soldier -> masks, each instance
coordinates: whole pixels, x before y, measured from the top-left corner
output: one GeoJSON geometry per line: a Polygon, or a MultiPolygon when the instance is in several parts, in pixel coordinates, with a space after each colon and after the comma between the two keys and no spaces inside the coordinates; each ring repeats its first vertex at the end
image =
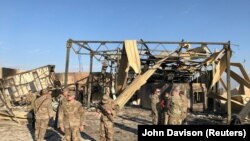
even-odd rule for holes
{"type": "Polygon", "coordinates": [[[33,119],[32,118],[30,122],[33,129],[34,127],[35,129],[35,121],[34,117],[35,119],[34,109],[35,105],[35,101],[37,97],[37,95],[36,94],[31,91],[33,90],[29,90],[28,94],[26,96],[27,112],[28,110],[31,115],[32,115],[33,119]]]}
{"type": "Polygon", "coordinates": [[[167,125],[168,124],[169,114],[168,116],[168,111],[170,100],[170,94],[168,93],[166,93],[164,98],[161,102],[161,106],[163,113],[164,121],[164,125],[167,125]]]}
{"type": "Polygon", "coordinates": [[[69,92],[69,89],[68,88],[64,88],[62,93],[60,94],[59,99],[59,103],[57,109],[55,121],[55,123],[54,127],[56,128],[60,128],[60,124],[58,118],[59,114],[58,116],[59,112],[59,108],[61,105],[66,103],[67,101],[67,96],[69,92]]]}
{"type": "Polygon", "coordinates": [[[180,96],[182,100],[182,113],[181,114],[182,124],[185,124],[186,119],[187,115],[188,101],[186,95],[186,93],[182,91],[180,91],[180,96]]]}
{"type": "Polygon", "coordinates": [[[116,114],[114,110],[115,109],[115,105],[113,100],[107,95],[104,95],[102,101],[100,106],[99,104],[99,109],[98,113],[101,117],[100,118],[100,141],[113,141],[113,137],[114,133],[113,128],[113,124],[114,118],[116,114]]]}
{"type": "Polygon", "coordinates": [[[159,97],[161,92],[159,88],[155,89],[155,90],[151,98],[151,102],[152,116],[152,121],[154,125],[157,125],[158,124],[158,120],[159,116],[158,117],[159,113],[159,110],[158,105],[160,100],[159,97]]]}
{"type": "Polygon", "coordinates": [[[87,95],[84,90],[85,90],[85,87],[83,86],[82,85],[79,89],[79,94],[81,98],[80,101],[83,105],[87,106],[87,95]]]}
{"type": "Polygon", "coordinates": [[[29,90],[27,95],[26,96],[26,104],[28,105],[27,109],[28,107],[28,110],[30,110],[34,108],[34,103],[36,99],[36,95],[31,91],[33,90],[29,90]]]}
{"type": "Polygon", "coordinates": [[[63,92],[59,97],[59,105],[64,104],[62,103],[67,102],[67,98],[69,91],[69,89],[68,88],[64,88],[63,91],[63,92]]]}
{"type": "Polygon", "coordinates": [[[168,110],[169,119],[168,124],[171,125],[181,125],[182,120],[181,119],[182,104],[182,100],[179,94],[180,92],[180,88],[178,86],[174,86],[171,93],[170,103],[168,104],[170,104],[168,110]]]}
{"type": "Polygon", "coordinates": [[[82,132],[84,129],[84,111],[82,106],[81,103],[75,100],[75,92],[73,91],[69,91],[67,97],[67,102],[63,103],[59,108],[59,119],[60,127],[61,131],[65,133],[65,135],[66,141],[79,141],[80,139],[80,131],[82,132]]]}
{"type": "Polygon", "coordinates": [[[35,107],[34,110],[36,122],[35,123],[35,137],[36,141],[43,141],[44,135],[45,137],[46,130],[48,126],[49,119],[53,117],[52,99],[51,94],[52,92],[50,90],[46,89],[41,91],[42,96],[38,98],[35,102],[34,107],[35,107]]]}

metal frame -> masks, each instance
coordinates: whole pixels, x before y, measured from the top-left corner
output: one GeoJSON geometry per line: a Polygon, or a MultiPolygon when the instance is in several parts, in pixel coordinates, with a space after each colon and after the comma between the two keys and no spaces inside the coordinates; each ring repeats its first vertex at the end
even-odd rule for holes
{"type": "MultiPolygon", "coordinates": [[[[230,90],[231,86],[230,77],[230,59],[231,55],[230,42],[188,42],[183,40],[178,42],[154,41],[145,41],[141,40],[137,41],[138,48],[142,63],[143,62],[153,62],[158,60],[161,58],[156,58],[155,56],[160,54],[155,54],[155,52],[169,52],[167,45],[172,45],[181,46],[179,50],[176,53],[178,57],[172,61],[170,58],[166,62],[167,66],[171,66],[171,67],[176,65],[177,68],[181,66],[186,67],[185,71],[190,74],[189,79],[194,79],[195,72],[199,72],[206,64],[203,63],[204,59],[209,59],[213,53],[208,54],[204,56],[197,54],[197,58],[203,59],[202,61],[187,60],[188,64],[182,62],[177,58],[181,55],[185,55],[182,50],[184,49],[186,44],[193,45],[197,45],[204,46],[202,45],[211,46],[217,45],[218,46],[222,46],[222,50],[224,50],[227,56],[227,80],[228,106],[227,113],[228,111],[228,122],[231,121],[231,97],[230,90]],[[188,67],[197,67],[197,71],[195,68],[193,73],[190,72],[188,67]]],[[[93,63],[94,58],[102,62],[104,58],[116,64],[116,68],[111,70],[117,71],[117,65],[119,68],[119,56],[122,55],[121,52],[123,45],[124,41],[110,41],[94,40],[90,41],[88,40],[76,40],[68,39],[66,46],[66,60],[65,71],[64,82],[65,88],[67,85],[68,76],[70,57],[70,50],[72,49],[76,55],[90,55],[90,65],[88,87],[88,107],[90,107],[90,100],[92,83],[93,63]],[[101,50],[104,46],[106,50],[101,50]],[[78,48],[73,47],[75,44],[78,48]],[[113,46],[112,50],[109,46],[113,46]],[[114,46],[118,46],[115,48],[114,50],[114,46]],[[88,53],[82,51],[84,50],[88,53]]],[[[165,69],[161,69],[164,71],[170,71],[165,69]]],[[[162,59],[164,56],[162,54],[162,59]]],[[[209,65],[213,66],[212,64],[209,65]]]]}

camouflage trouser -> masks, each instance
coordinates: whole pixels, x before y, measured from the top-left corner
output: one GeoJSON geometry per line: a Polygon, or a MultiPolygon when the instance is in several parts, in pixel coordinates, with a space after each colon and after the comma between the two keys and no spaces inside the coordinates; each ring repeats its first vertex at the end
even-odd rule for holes
{"type": "Polygon", "coordinates": [[[79,127],[74,127],[72,128],[65,128],[65,135],[66,141],[80,141],[80,132],[79,127]]]}
{"type": "Polygon", "coordinates": [[[186,112],[182,112],[181,119],[182,117],[182,122],[185,121],[186,117],[187,117],[187,113],[186,112]]]}
{"type": "Polygon", "coordinates": [[[181,125],[182,124],[182,120],[180,116],[169,116],[168,124],[171,125],[181,125]]]}
{"type": "Polygon", "coordinates": [[[153,125],[157,125],[158,124],[158,120],[159,116],[158,118],[158,113],[157,109],[152,109],[152,121],[153,125]]]}
{"type": "Polygon", "coordinates": [[[46,130],[48,126],[49,119],[36,119],[35,126],[35,137],[36,141],[43,141],[46,131],[46,130]]]}
{"type": "Polygon", "coordinates": [[[113,133],[114,135],[113,126],[113,122],[112,122],[108,120],[101,120],[100,125],[100,141],[113,141],[113,133]]]}
{"type": "Polygon", "coordinates": [[[169,117],[168,113],[166,112],[164,112],[164,125],[168,125],[169,117]]]}

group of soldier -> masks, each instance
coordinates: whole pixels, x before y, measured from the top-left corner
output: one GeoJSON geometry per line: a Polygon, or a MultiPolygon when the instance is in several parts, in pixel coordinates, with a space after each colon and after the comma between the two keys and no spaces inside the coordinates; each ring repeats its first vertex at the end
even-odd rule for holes
{"type": "MultiPolygon", "coordinates": [[[[27,101],[28,107],[32,112],[35,118],[35,141],[43,141],[47,129],[49,124],[50,119],[53,119],[56,124],[55,127],[63,133],[66,141],[80,141],[80,132],[84,131],[85,123],[85,116],[84,109],[81,102],[77,101],[76,98],[75,91],[65,88],[59,96],[59,104],[55,116],[52,106],[52,96],[53,88],[49,87],[41,91],[39,98],[30,91],[27,95],[27,101]]],[[[185,92],[180,90],[180,86],[174,86],[170,93],[166,93],[162,98],[161,95],[161,90],[157,87],[152,95],[151,99],[152,117],[152,121],[154,125],[162,124],[167,125],[179,125],[183,124],[187,116],[187,98],[185,92]]],[[[100,120],[100,141],[112,141],[114,133],[113,128],[113,122],[116,115],[114,102],[108,95],[104,95],[101,102],[97,108],[96,115],[100,120]]]]}
{"type": "MultiPolygon", "coordinates": [[[[32,112],[35,118],[35,141],[43,141],[44,139],[47,128],[51,119],[56,123],[56,128],[62,132],[66,141],[80,141],[80,132],[84,131],[85,123],[85,116],[84,109],[81,102],[77,101],[76,98],[75,91],[65,88],[59,96],[59,104],[55,115],[52,106],[52,96],[53,88],[49,87],[46,89],[41,91],[39,98],[35,98],[36,96],[30,91],[27,97],[27,103],[29,108],[32,112]]],[[[115,114],[113,101],[108,95],[104,95],[102,100],[99,105],[99,109],[96,114],[100,119],[100,141],[113,141],[113,121],[115,114]]]]}
{"type": "Polygon", "coordinates": [[[187,116],[187,112],[188,104],[187,98],[185,92],[181,90],[179,86],[173,86],[173,87],[170,93],[165,93],[164,96],[161,97],[162,93],[160,88],[156,88],[153,93],[151,99],[152,119],[152,121],[153,125],[157,125],[161,124],[168,125],[181,125],[185,123],[185,120],[187,116]]]}

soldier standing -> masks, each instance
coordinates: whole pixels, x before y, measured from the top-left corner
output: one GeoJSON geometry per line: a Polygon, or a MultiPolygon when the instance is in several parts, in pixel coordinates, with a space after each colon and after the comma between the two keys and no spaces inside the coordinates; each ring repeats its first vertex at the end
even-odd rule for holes
{"type": "Polygon", "coordinates": [[[100,121],[100,141],[113,141],[113,137],[114,133],[113,128],[113,124],[114,118],[116,114],[115,113],[115,106],[114,102],[108,95],[104,95],[102,101],[100,106],[99,104],[99,109],[98,113],[101,114],[100,121]]]}
{"type": "Polygon", "coordinates": [[[36,141],[43,141],[44,135],[45,137],[46,130],[48,126],[49,119],[53,117],[52,99],[51,94],[52,92],[50,90],[46,89],[41,91],[42,96],[38,98],[35,102],[34,107],[35,107],[34,110],[36,122],[35,123],[35,137],[36,141]]]}
{"type": "Polygon", "coordinates": [[[162,114],[164,118],[164,125],[167,125],[168,124],[169,114],[168,116],[168,111],[170,100],[170,94],[168,93],[166,93],[164,98],[161,102],[161,106],[162,108],[163,114],[162,114]]]}
{"type": "Polygon", "coordinates": [[[34,104],[37,97],[36,94],[31,91],[33,90],[29,90],[28,94],[26,95],[26,99],[27,109],[29,110],[33,110],[34,108],[34,104]]]}
{"type": "Polygon", "coordinates": [[[61,105],[66,103],[67,101],[67,97],[69,90],[68,88],[64,88],[62,93],[60,94],[59,99],[59,103],[57,109],[55,121],[55,123],[54,127],[56,128],[60,128],[60,124],[58,119],[59,113],[59,108],[61,105]]]}
{"type": "Polygon", "coordinates": [[[157,125],[158,123],[159,114],[159,110],[158,105],[160,100],[159,97],[161,92],[159,88],[155,89],[155,90],[151,98],[151,102],[152,116],[152,121],[154,125],[157,125]]]}
{"type": "Polygon", "coordinates": [[[186,95],[186,93],[182,91],[180,91],[180,96],[182,100],[182,113],[181,114],[182,124],[185,124],[185,122],[187,115],[188,101],[186,95]]]}
{"type": "Polygon", "coordinates": [[[81,103],[75,100],[75,92],[73,91],[69,91],[67,97],[67,102],[63,103],[59,108],[59,119],[60,127],[61,131],[65,133],[65,135],[66,141],[79,141],[80,139],[80,131],[82,132],[84,129],[84,111],[81,103]]]}
{"type": "Polygon", "coordinates": [[[178,86],[174,86],[171,93],[170,103],[168,104],[170,104],[168,110],[169,119],[168,124],[171,125],[181,125],[182,120],[181,119],[182,104],[182,100],[179,94],[180,92],[180,88],[178,86]]]}
{"type": "Polygon", "coordinates": [[[30,122],[32,126],[32,128],[35,128],[35,121],[34,117],[35,119],[34,109],[35,105],[35,101],[37,97],[37,95],[36,94],[31,91],[33,90],[29,90],[28,94],[26,96],[27,112],[28,110],[29,112],[32,116],[33,118],[30,122]]]}

